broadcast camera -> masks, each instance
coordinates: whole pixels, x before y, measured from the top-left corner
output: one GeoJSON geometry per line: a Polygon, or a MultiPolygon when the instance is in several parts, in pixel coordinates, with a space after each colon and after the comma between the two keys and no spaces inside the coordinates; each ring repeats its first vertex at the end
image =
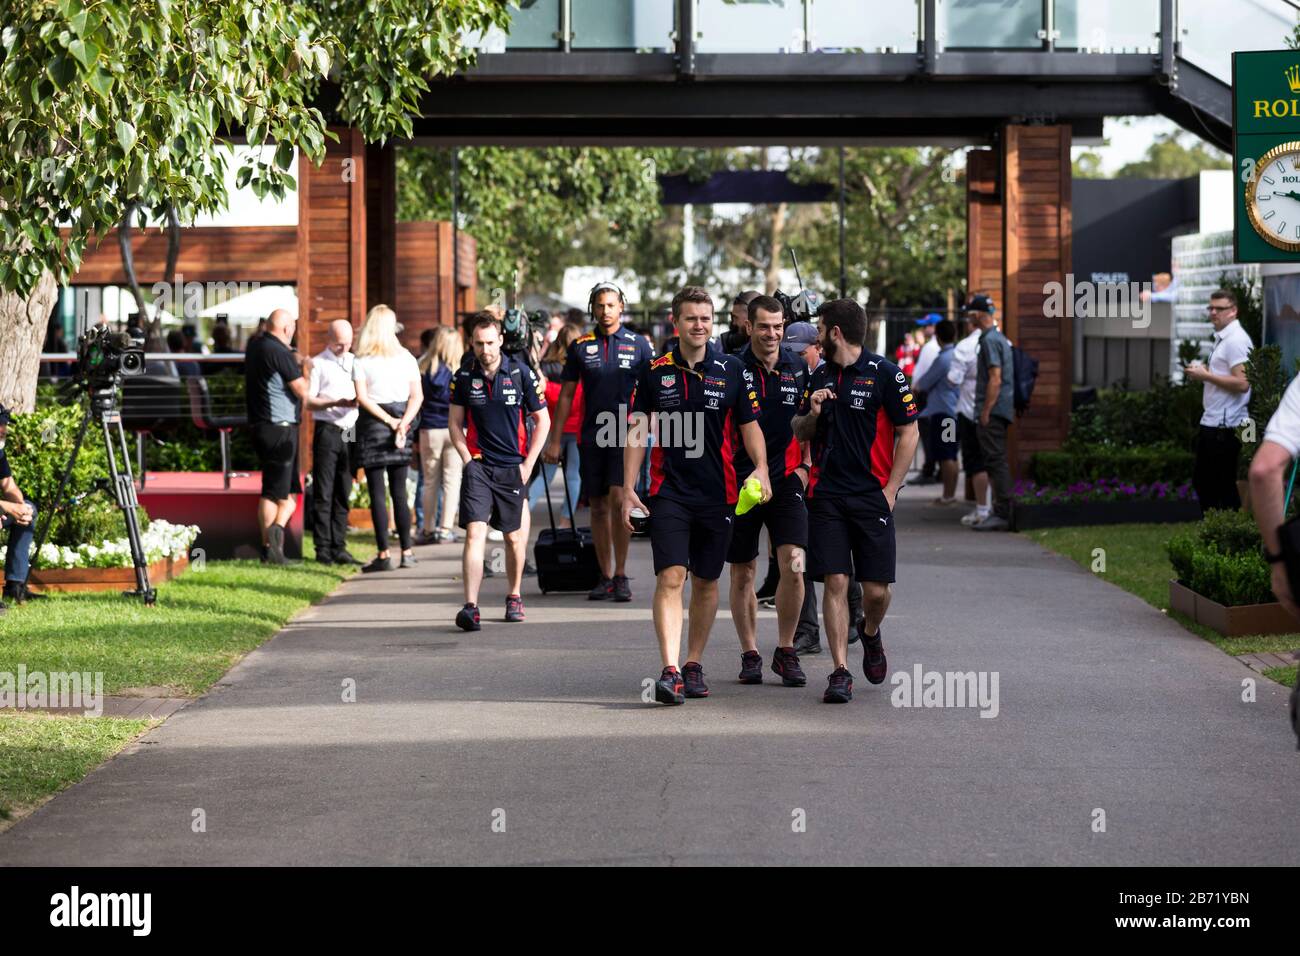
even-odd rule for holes
{"type": "Polygon", "coordinates": [[[537,310],[531,313],[515,308],[506,311],[502,323],[502,333],[503,337],[502,350],[507,353],[514,354],[529,350],[534,335],[539,333],[544,336],[549,326],[549,314],[541,310],[537,310]]]}
{"type": "Polygon", "coordinates": [[[112,331],[106,326],[95,326],[83,334],[78,341],[77,361],[72,380],[74,388],[90,392],[94,392],[113,388],[120,384],[122,377],[142,374],[145,369],[145,352],[128,334],[112,331]]]}
{"type": "Polygon", "coordinates": [[[786,325],[799,321],[806,322],[813,322],[818,308],[823,302],[821,295],[815,291],[804,287],[795,252],[791,246],[790,253],[795,273],[801,290],[792,297],[778,290],[772,294],[782,305],[786,325]]]}

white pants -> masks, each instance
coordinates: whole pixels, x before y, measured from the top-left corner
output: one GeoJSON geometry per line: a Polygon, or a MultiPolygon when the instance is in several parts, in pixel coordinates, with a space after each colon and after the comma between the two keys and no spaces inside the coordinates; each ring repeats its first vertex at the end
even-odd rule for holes
{"type": "Polygon", "coordinates": [[[437,496],[440,486],[442,493],[442,512],[439,527],[448,531],[455,527],[458,510],[463,463],[450,439],[449,428],[436,429],[421,429],[419,433],[419,447],[424,480],[423,501],[424,527],[420,530],[428,533],[437,513],[437,496]]]}

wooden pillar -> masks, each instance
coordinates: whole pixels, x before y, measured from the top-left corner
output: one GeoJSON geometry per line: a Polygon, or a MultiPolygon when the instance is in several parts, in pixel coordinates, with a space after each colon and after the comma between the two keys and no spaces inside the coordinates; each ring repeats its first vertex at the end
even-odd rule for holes
{"type": "MultiPolygon", "coordinates": [[[[299,221],[298,226],[298,309],[297,349],[303,358],[309,358],[324,348],[329,323],[340,318],[359,328],[367,306],[366,177],[366,150],[359,131],[346,128],[332,128],[339,141],[327,141],[325,157],[319,168],[300,155],[298,170],[299,221]]],[[[304,471],[310,469],[311,415],[304,414],[299,463],[304,471]]]]}
{"type": "Polygon", "coordinates": [[[967,294],[985,294],[991,297],[1000,315],[1003,308],[1003,214],[1001,188],[1000,151],[981,149],[967,152],[967,239],[968,261],[967,294]]]}
{"type": "Polygon", "coordinates": [[[1009,450],[1017,475],[1024,474],[1034,452],[1060,447],[1068,432],[1071,404],[1072,334],[1071,319],[1046,316],[1047,283],[1064,282],[1071,265],[1071,130],[1068,125],[1036,126],[1007,125],[1003,131],[1002,171],[1003,225],[1003,329],[1014,344],[1039,361],[1038,378],[1029,411],[1013,425],[1014,449],[1009,450]]]}

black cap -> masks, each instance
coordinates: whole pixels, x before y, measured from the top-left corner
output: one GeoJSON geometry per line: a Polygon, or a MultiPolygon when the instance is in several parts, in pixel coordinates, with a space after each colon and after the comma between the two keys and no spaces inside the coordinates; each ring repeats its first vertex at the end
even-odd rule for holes
{"type": "Polygon", "coordinates": [[[982,294],[977,294],[972,296],[964,308],[964,312],[979,312],[991,315],[995,313],[995,308],[991,299],[988,295],[982,294]]]}
{"type": "Polygon", "coordinates": [[[2,403],[0,403],[0,425],[9,425],[11,418],[11,411],[2,403]]]}

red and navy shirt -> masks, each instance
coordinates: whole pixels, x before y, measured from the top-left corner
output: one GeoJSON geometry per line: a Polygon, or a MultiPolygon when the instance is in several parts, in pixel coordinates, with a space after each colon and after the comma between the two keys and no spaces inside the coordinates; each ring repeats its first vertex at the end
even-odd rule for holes
{"type": "Polygon", "coordinates": [[[855,364],[842,368],[827,362],[814,371],[799,414],[809,413],[811,393],[828,387],[835,392],[835,400],[823,403],[812,442],[809,497],[878,495],[889,478],[894,462],[895,427],[914,421],[919,412],[908,379],[897,365],[864,349],[855,364]]]}
{"type": "Polygon", "coordinates": [[[643,366],[633,393],[632,411],[654,414],[657,424],[657,439],[650,451],[650,493],[693,504],[735,504],[738,492],[734,447],[739,441],[739,426],[758,420],[761,409],[755,392],[745,384],[740,360],[723,352],[710,342],[701,362],[689,367],[677,347],[643,366]]]}
{"type": "Polygon", "coordinates": [[[546,407],[544,392],[530,369],[503,355],[495,375],[488,377],[477,359],[456,373],[451,385],[451,403],[466,408],[467,443],[472,456],[483,459],[490,466],[518,465],[523,462],[527,451],[526,415],[546,407]]]}
{"type": "MultiPolygon", "coordinates": [[[[768,471],[772,484],[793,472],[802,459],[798,441],[794,437],[791,424],[803,401],[810,374],[802,357],[784,345],[780,346],[775,364],[771,372],[755,356],[748,342],[735,356],[742,362],[744,380],[750,391],[756,391],[761,410],[759,421],[765,439],[768,471]]],[[[754,466],[737,435],[734,454],[735,471],[743,478],[753,471],[754,466]]]]}
{"type": "Polygon", "coordinates": [[[585,411],[579,439],[580,445],[589,446],[595,444],[600,426],[598,416],[602,413],[619,414],[620,407],[628,404],[639,371],[653,356],[653,349],[644,337],[621,327],[611,335],[606,335],[598,330],[584,335],[570,344],[561,378],[565,382],[582,382],[585,411]]]}

